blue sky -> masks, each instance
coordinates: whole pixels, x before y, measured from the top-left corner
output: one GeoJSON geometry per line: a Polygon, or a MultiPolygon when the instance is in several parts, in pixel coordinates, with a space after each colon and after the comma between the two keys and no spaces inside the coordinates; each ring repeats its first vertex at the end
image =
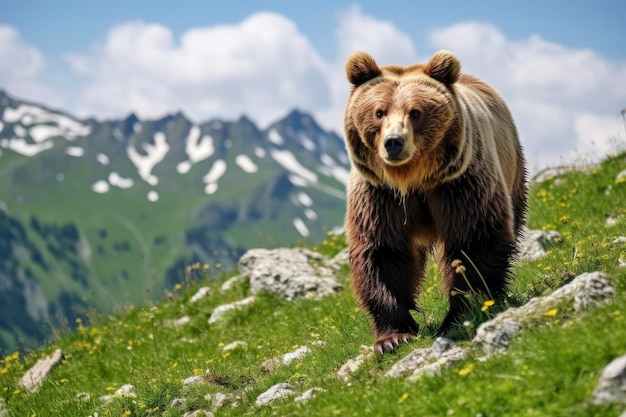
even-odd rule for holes
{"type": "Polygon", "coordinates": [[[295,106],[314,114],[320,123],[341,133],[342,114],[348,87],[343,74],[343,62],[354,49],[366,49],[382,64],[424,61],[437,49],[450,49],[459,55],[464,69],[494,85],[509,103],[532,162],[537,166],[609,151],[613,144],[626,141],[626,134],[619,111],[626,106],[626,1],[532,1],[514,2],[492,1],[470,2],[368,1],[358,2],[232,1],[227,3],[206,1],[110,1],[106,2],[3,0],[0,18],[0,87],[21,98],[43,102],[82,117],[93,116],[100,119],[124,116],[132,111],[147,119],[180,110],[198,123],[215,117],[236,118],[243,112],[263,125],[275,120],[295,106]]]}

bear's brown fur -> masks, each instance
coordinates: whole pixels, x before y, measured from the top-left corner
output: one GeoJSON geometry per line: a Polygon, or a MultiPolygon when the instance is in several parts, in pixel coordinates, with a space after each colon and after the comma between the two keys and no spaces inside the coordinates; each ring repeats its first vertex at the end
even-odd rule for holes
{"type": "Polygon", "coordinates": [[[496,297],[503,296],[510,273],[510,265],[527,209],[527,195],[525,162],[512,116],[503,100],[493,88],[476,78],[461,73],[459,59],[449,51],[439,51],[425,64],[379,67],[373,58],[365,52],[357,52],[346,61],[346,74],[352,86],[345,114],[345,139],[352,166],[348,188],[346,227],[354,292],[372,317],[376,336],[375,349],[381,353],[407,341],[417,333],[418,326],[410,314],[410,309],[417,309],[416,298],[425,273],[427,254],[436,248],[439,265],[445,276],[443,286],[449,297],[449,310],[438,332],[445,335],[468,307],[465,296],[471,290],[496,297]],[[466,280],[457,271],[455,260],[464,263],[466,280]]]}

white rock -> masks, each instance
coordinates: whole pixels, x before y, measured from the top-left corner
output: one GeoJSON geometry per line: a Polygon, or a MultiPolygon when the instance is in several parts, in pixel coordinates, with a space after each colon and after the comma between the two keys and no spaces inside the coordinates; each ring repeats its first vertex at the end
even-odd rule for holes
{"type": "Polygon", "coordinates": [[[617,403],[626,404],[626,354],[613,360],[605,367],[602,373],[598,384],[593,393],[595,404],[612,403],[617,403]]]}
{"type": "Polygon", "coordinates": [[[291,385],[287,383],[280,383],[273,386],[268,390],[257,397],[256,402],[257,405],[265,405],[278,399],[285,398],[296,394],[294,392],[291,388],[291,385]]]}
{"type": "Polygon", "coordinates": [[[209,324],[213,324],[217,322],[223,318],[226,313],[231,311],[240,309],[250,304],[255,301],[255,297],[251,296],[241,300],[228,304],[223,305],[216,307],[208,321],[209,324]]]}
{"type": "Polygon", "coordinates": [[[303,347],[300,347],[294,351],[283,355],[282,361],[283,365],[287,366],[288,365],[292,363],[293,361],[302,359],[312,351],[306,346],[301,346],[303,347]]]}
{"type": "Polygon", "coordinates": [[[186,399],[181,397],[178,397],[173,399],[170,405],[173,409],[174,408],[180,407],[184,405],[186,401],[186,399]]]}
{"type": "Polygon", "coordinates": [[[316,397],[317,393],[327,392],[324,388],[315,387],[306,391],[302,394],[294,399],[294,401],[298,401],[298,402],[302,401],[306,401],[316,397]]]}
{"type": "Polygon", "coordinates": [[[326,265],[329,262],[327,258],[320,254],[304,248],[281,248],[273,250],[259,249],[251,249],[240,258],[238,265],[239,273],[244,276],[249,276],[251,293],[255,294],[264,291],[272,292],[288,300],[292,300],[297,297],[304,297],[317,298],[336,293],[344,288],[332,277],[336,271],[326,265]]]}
{"type": "Polygon", "coordinates": [[[432,347],[420,348],[416,349],[389,369],[385,376],[392,377],[400,377],[410,373],[409,379],[414,380],[423,374],[432,375],[439,373],[442,367],[447,367],[465,357],[468,350],[454,345],[452,340],[440,337],[435,340],[432,347]]]}
{"type": "Polygon", "coordinates": [[[244,341],[235,341],[223,346],[222,350],[225,351],[229,351],[234,350],[238,348],[245,348],[249,345],[244,341]]]}
{"type": "Polygon", "coordinates": [[[248,278],[247,277],[240,275],[235,275],[223,283],[221,287],[221,291],[224,292],[232,290],[236,285],[246,280],[248,278]]]}
{"type": "Polygon", "coordinates": [[[100,401],[107,402],[111,400],[116,397],[136,397],[135,391],[135,387],[130,384],[126,384],[121,387],[112,395],[105,395],[100,397],[100,401]]]}
{"type": "Polygon", "coordinates": [[[202,287],[190,298],[190,303],[194,303],[205,297],[211,293],[211,289],[208,287],[202,287]]]}
{"type": "Polygon", "coordinates": [[[192,412],[187,412],[182,416],[185,417],[214,417],[213,413],[209,411],[200,409],[201,410],[190,411],[192,412]]]}
{"type": "Polygon", "coordinates": [[[192,320],[189,316],[184,316],[178,319],[168,320],[167,319],[164,323],[165,326],[172,327],[181,327],[187,324],[192,320]]]}
{"type": "Polygon", "coordinates": [[[546,255],[546,252],[549,246],[560,243],[561,241],[561,237],[559,233],[555,231],[531,230],[526,229],[523,233],[518,243],[518,257],[520,261],[526,261],[535,260],[546,255]]]}
{"type": "Polygon", "coordinates": [[[192,384],[194,384],[206,382],[206,379],[202,376],[193,376],[186,378],[183,382],[183,386],[188,386],[192,384]]]}
{"type": "Polygon", "coordinates": [[[615,293],[615,288],[605,275],[601,272],[592,272],[579,275],[567,284],[557,289],[550,295],[543,297],[534,297],[524,305],[516,308],[511,308],[497,315],[492,319],[480,325],[473,340],[476,343],[481,344],[487,353],[505,350],[508,346],[508,341],[520,331],[522,324],[534,317],[540,316],[568,300],[573,301],[575,311],[603,302],[611,298],[615,293]]]}
{"type": "Polygon", "coordinates": [[[215,410],[221,407],[232,400],[231,396],[228,395],[220,392],[216,393],[212,396],[211,407],[215,410]]]}
{"type": "Polygon", "coordinates": [[[20,381],[21,385],[27,390],[31,392],[37,392],[43,383],[43,381],[54,366],[60,363],[63,357],[60,349],[56,349],[52,355],[39,359],[23,376],[20,381]]]}
{"type": "Polygon", "coordinates": [[[367,359],[374,355],[373,347],[369,346],[361,346],[360,351],[358,356],[352,359],[350,359],[343,365],[341,367],[337,374],[338,378],[345,382],[349,381],[352,374],[358,370],[364,363],[367,359]]]}

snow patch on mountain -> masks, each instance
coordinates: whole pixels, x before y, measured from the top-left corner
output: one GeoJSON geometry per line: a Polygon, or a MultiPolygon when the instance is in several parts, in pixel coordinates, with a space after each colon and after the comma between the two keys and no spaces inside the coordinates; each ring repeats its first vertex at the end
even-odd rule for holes
{"type": "Polygon", "coordinates": [[[276,129],[271,129],[268,133],[268,138],[270,142],[278,146],[280,146],[284,145],[284,140],[282,136],[280,135],[276,129]]]}
{"type": "Polygon", "coordinates": [[[90,127],[65,115],[54,113],[34,105],[22,104],[15,108],[8,107],[4,110],[3,117],[4,122],[9,123],[15,123],[20,122],[27,126],[36,125],[29,128],[29,133],[35,142],[40,143],[52,137],[61,136],[68,140],[72,140],[78,137],[87,135],[92,132],[90,127]]]}
{"type": "Polygon", "coordinates": [[[205,192],[210,195],[215,193],[218,188],[218,180],[226,173],[227,167],[226,162],[222,159],[217,159],[213,164],[211,168],[207,174],[203,178],[204,183],[206,184],[205,188],[205,192]]]}
{"type": "Polygon", "coordinates": [[[0,122],[0,132],[2,132],[4,128],[4,124],[1,120],[0,122]]]}
{"type": "Polygon", "coordinates": [[[305,217],[306,216],[309,220],[313,221],[317,220],[318,217],[316,212],[313,210],[309,208],[308,208],[304,210],[305,217]]]}
{"type": "Polygon", "coordinates": [[[109,158],[106,154],[100,153],[98,153],[96,157],[96,160],[101,164],[105,166],[107,166],[110,162],[109,158]]]}
{"type": "Polygon", "coordinates": [[[335,178],[338,181],[347,186],[349,175],[349,171],[343,166],[338,164],[327,154],[322,154],[320,158],[323,166],[319,168],[319,172],[327,176],[335,178]]]}
{"type": "Polygon", "coordinates": [[[159,200],[159,195],[156,191],[152,190],[148,192],[147,197],[150,202],[155,202],[159,200]]]}
{"type": "Polygon", "coordinates": [[[304,237],[308,237],[310,234],[310,232],[308,228],[302,219],[298,218],[294,218],[293,220],[293,224],[297,231],[304,237]]]}
{"type": "Polygon", "coordinates": [[[52,141],[48,141],[40,144],[33,144],[29,143],[23,138],[14,138],[10,139],[6,139],[0,140],[0,147],[11,150],[15,152],[28,157],[33,156],[41,152],[49,149],[53,147],[54,143],[52,141]]]}
{"type": "Polygon", "coordinates": [[[178,164],[176,170],[181,174],[186,174],[194,164],[208,158],[215,153],[214,140],[210,135],[205,135],[201,137],[201,130],[199,126],[192,126],[185,141],[185,151],[189,159],[178,164]]]}
{"type": "Polygon", "coordinates": [[[132,178],[124,178],[120,176],[117,172],[113,171],[109,174],[108,179],[109,185],[116,186],[122,189],[126,189],[131,187],[135,184],[132,178]]]}
{"type": "Polygon", "coordinates": [[[95,183],[91,187],[94,192],[101,194],[107,193],[109,191],[110,187],[108,182],[104,180],[100,180],[95,183]]]}
{"type": "Polygon", "coordinates": [[[127,147],[127,154],[132,163],[135,165],[141,178],[147,183],[153,186],[158,185],[158,178],[152,174],[152,171],[155,166],[164,159],[170,148],[166,140],[166,135],[162,132],[156,132],[154,135],[154,145],[147,143],[143,143],[142,147],[146,154],[147,155],[141,155],[132,144],[127,147]]]}
{"type": "Polygon", "coordinates": [[[315,151],[317,147],[314,141],[309,138],[309,137],[302,133],[300,133],[299,136],[301,142],[304,148],[311,152],[315,151]]]}
{"type": "Polygon", "coordinates": [[[13,133],[18,137],[25,137],[29,134],[28,133],[24,127],[20,125],[14,125],[13,128],[13,133]]]}
{"type": "Polygon", "coordinates": [[[313,201],[311,197],[303,191],[299,191],[297,195],[298,201],[303,205],[307,207],[311,207],[313,205],[313,201]]]}
{"type": "Polygon", "coordinates": [[[84,150],[82,147],[74,146],[70,146],[65,149],[65,153],[70,156],[77,157],[82,157],[84,154],[84,150]]]}
{"type": "Polygon", "coordinates": [[[260,147],[256,147],[254,150],[255,156],[262,159],[263,158],[265,158],[266,154],[266,153],[264,149],[260,147]]]}
{"type": "Polygon", "coordinates": [[[235,158],[235,162],[244,172],[249,173],[255,173],[258,171],[258,167],[247,155],[241,154],[235,158]]]}
{"type": "Polygon", "coordinates": [[[57,137],[62,137],[68,140],[72,140],[78,137],[87,135],[91,132],[91,128],[65,115],[54,113],[34,105],[21,104],[15,108],[9,107],[5,108],[2,117],[2,126],[0,130],[4,130],[5,123],[13,124],[13,133],[16,137],[0,140],[0,147],[12,150],[25,156],[33,156],[54,146],[54,142],[50,139],[57,137]],[[28,135],[34,143],[25,140],[28,135]]]}
{"type": "Polygon", "coordinates": [[[293,154],[290,150],[282,150],[274,149],[269,152],[273,159],[290,172],[310,183],[317,183],[318,179],[317,175],[302,165],[293,154]]]}

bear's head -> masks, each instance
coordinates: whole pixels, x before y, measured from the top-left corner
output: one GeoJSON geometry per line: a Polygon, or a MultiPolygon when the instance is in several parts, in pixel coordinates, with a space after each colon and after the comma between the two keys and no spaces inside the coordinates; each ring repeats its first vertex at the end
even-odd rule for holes
{"type": "Polygon", "coordinates": [[[384,185],[406,194],[410,189],[426,187],[429,180],[434,180],[441,175],[446,159],[456,156],[461,145],[462,137],[454,86],[460,76],[460,62],[452,52],[439,51],[425,64],[415,64],[407,67],[395,66],[379,67],[374,59],[365,52],[356,52],[346,62],[347,77],[352,86],[344,118],[347,148],[354,168],[369,181],[377,185],[384,185]]]}

